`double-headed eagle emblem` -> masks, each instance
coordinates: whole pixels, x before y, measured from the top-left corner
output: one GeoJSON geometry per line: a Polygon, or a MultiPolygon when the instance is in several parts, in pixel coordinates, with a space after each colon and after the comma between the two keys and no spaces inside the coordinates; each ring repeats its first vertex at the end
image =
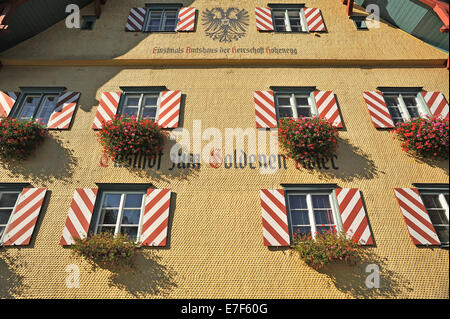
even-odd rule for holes
{"type": "Polygon", "coordinates": [[[212,39],[221,42],[231,42],[239,39],[245,36],[247,30],[249,19],[248,11],[243,9],[233,8],[224,9],[222,8],[214,8],[212,9],[206,9],[203,13],[202,20],[206,35],[212,39]]]}

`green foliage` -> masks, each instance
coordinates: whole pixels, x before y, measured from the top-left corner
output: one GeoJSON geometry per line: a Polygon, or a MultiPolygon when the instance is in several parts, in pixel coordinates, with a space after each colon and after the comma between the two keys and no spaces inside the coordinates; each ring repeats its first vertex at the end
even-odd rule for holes
{"type": "Polygon", "coordinates": [[[81,257],[84,257],[98,266],[105,268],[120,269],[120,268],[133,266],[133,261],[137,253],[137,250],[139,246],[134,240],[129,239],[127,235],[119,234],[116,238],[113,234],[107,233],[101,233],[99,234],[91,235],[84,239],[75,239],[75,243],[72,247],[75,254],[81,257]]]}
{"type": "Polygon", "coordinates": [[[103,127],[97,134],[99,141],[103,148],[104,153],[111,157],[114,161],[125,161],[131,156],[138,154],[142,154],[148,156],[157,156],[163,151],[167,135],[158,124],[148,119],[137,119],[134,117],[129,118],[122,116],[117,116],[111,121],[104,123],[103,127]]]}
{"type": "Polygon", "coordinates": [[[297,236],[292,247],[299,255],[302,260],[308,265],[317,270],[329,264],[337,262],[344,262],[350,264],[355,264],[362,261],[363,255],[359,243],[350,239],[343,233],[339,233],[330,230],[330,231],[323,233],[317,233],[315,239],[310,236],[297,236]]]}
{"type": "Polygon", "coordinates": [[[325,120],[320,118],[315,117],[313,118],[300,118],[298,119],[284,118],[279,121],[279,143],[285,151],[287,156],[295,160],[297,163],[306,164],[330,160],[337,152],[337,146],[338,130],[325,120]]]}
{"type": "Polygon", "coordinates": [[[1,159],[12,160],[25,160],[30,156],[37,147],[37,146],[43,142],[48,133],[43,124],[38,121],[30,120],[19,120],[9,117],[4,118],[0,118],[0,155],[1,159]]]}

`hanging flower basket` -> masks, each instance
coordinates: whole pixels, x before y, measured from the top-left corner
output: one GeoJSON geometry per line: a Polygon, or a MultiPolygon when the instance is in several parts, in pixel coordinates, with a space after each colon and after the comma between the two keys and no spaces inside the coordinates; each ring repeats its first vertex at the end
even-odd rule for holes
{"type": "Polygon", "coordinates": [[[394,131],[395,137],[396,138],[401,141],[402,151],[409,152],[419,157],[435,159],[448,159],[449,145],[449,122],[450,121],[438,118],[418,118],[408,122],[399,124],[394,131]]]}
{"type": "Polygon", "coordinates": [[[104,153],[109,156],[113,160],[118,162],[122,161],[126,161],[129,157],[137,154],[141,154],[149,157],[153,157],[159,155],[163,151],[165,143],[165,138],[169,135],[160,128],[155,122],[145,119],[128,118],[120,116],[104,124],[103,127],[97,134],[98,139],[103,148],[104,153]]]}
{"type": "Polygon", "coordinates": [[[38,121],[30,120],[21,120],[7,117],[5,118],[0,118],[0,158],[6,160],[26,160],[44,140],[48,133],[43,124],[38,121]]]}
{"type": "Polygon", "coordinates": [[[317,270],[322,268],[330,264],[340,262],[352,265],[356,264],[362,261],[363,258],[362,249],[358,242],[348,238],[344,233],[340,233],[335,230],[331,230],[324,233],[317,233],[314,239],[309,235],[307,236],[298,236],[294,238],[293,250],[297,252],[302,260],[309,266],[317,270]]]}
{"type": "Polygon", "coordinates": [[[322,161],[325,162],[331,159],[337,152],[337,146],[338,130],[325,120],[317,117],[312,118],[306,118],[292,119],[284,118],[279,121],[279,143],[284,150],[287,156],[295,160],[296,162],[304,165],[322,161]]]}

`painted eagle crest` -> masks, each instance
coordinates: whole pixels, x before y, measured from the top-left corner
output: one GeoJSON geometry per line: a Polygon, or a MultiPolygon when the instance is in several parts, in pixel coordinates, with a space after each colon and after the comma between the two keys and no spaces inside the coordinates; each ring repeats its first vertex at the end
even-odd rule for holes
{"type": "Polygon", "coordinates": [[[248,11],[243,9],[233,8],[224,9],[222,8],[214,8],[212,9],[206,9],[203,13],[202,20],[206,35],[212,39],[221,42],[231,42],[239,39],[245,36],[247,30],[249,19],[248,11]]]}

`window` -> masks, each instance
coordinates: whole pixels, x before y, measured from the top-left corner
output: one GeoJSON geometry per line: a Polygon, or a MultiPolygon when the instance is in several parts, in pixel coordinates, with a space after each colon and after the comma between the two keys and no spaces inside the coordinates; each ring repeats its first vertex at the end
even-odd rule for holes
{"type": "Polygon", "coordinates": [[[290,229],[292,237],[299,235],[310,235],[314,238],[317,233],[321,233],[332,230],[336,227],[336,219],[334,211],[332,207],[332,196],[331,192],[312,193],[291,191],[287,193],[288,208],[290,220],[290,229]]]}
{"type": "Polygon", "coordinates": [[[2,239],[14,208],[17,200],[20,193],[19,191],[4,191],[0,190],[0,242],[2,242],[2,239]]]}
{"type": "Polygon", "coordinates": [[[135,116],[136,118],[140,118],[149,119],[153,121],[157,118],[159,107],[159,93],[125,93],[124,96],[121,108],[120,113],[126,116],[135,116]]]}
{"type": "Polygon", "coordinates": [[[40,93],[36,94],[32,93],[29,94],[25,93],[24,97],[21,101],[16,112],[15,113],[15,117],[19,119],[30,120],[32,119],[37,120],[39,119],[42,123],[47,124],[51,115],[54,111],[59,94],[50,94],[40,93]]]}
{"type": "Polygon", "coordinates": [[[97,18],[96,16],[82,16],[82,21],[81,30],[92,30],[97,18]]]}
{"type": "Polygon", "coordinates": [[[149,7],[147,10],[147,18],[145,26],[143,31],[152,32],[172,32],[176,30],[176,26],[178,21],[178,14],[179,8],[173,7],[163,8],[165,7],[149,7]]]}
{"type": "Polygon", "coordinates": [[[351,17],[351,20],[352,18],[354,24],[358,31],[359,30],[368,30],[367,23],[366,25],[365,17],[351,17]]]}
{"type": "Polygon", "coordinates": [[[410,121],[415,118],[424,117],[431,115],[426,105],[422,100],[420,94],[416,93],[384,93],[383,96],[385,100],[388,110],[395,124],[410,121]]]}
{"type": "Polygon", "coordinates": [[[145,191],[119,192],[121,191],[104,191],[102,196],[95,233],[109,232],[117,236],[119,233],[126,234],[131,238],[137,240],[138,235],[140,232],[140,226],[141,214],[143,210],[145,191]]]}
{"type": "Polygon", "coordinates": [[[274,24],[274,28],[275,32],[307,32],[305,26],[303,14],[303,10],[299,9],[272,9],[272,15],[274,24]]]}
{"type": "Polygon", "coordinates": [[[310,117],[317,116],[318,112],[312,97],[311,94],[305,93],[276,93],[276,103],[278,115],[278,118],[284,118],[288,117],[291,118],[310,117]]]}
{"type": "Polygon", "coordinates": [[[448,190],[446,191],[420,190],[420,194],[431,220],[431,221],[440,241],[444,245],[449,245],[449,195],[448,190]]]}

